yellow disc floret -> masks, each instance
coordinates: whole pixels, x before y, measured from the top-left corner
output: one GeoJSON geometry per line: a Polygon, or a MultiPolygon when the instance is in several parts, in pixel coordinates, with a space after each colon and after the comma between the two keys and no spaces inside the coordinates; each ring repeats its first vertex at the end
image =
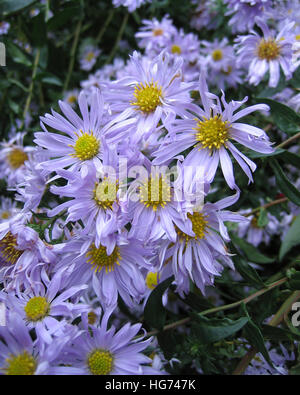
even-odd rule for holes
{"type": "Polygon", "coordinates": [[[157,83],[150,82],[152,83],[140,83],[135,86],[133,94],[136,100],[131,102],[131,105],[135,106],[144,113],[150,113],[155,111],[157,107],[161,104],[162,91],[162,87],[157,83]]]}
{"type": "Polygon", "coordinates": [[[203,213],[199,212],[195,212],[192,214],[188,213],[188,218],[191,220],[192,224],[192,229],[195,234],[195,236],[194,237],[186,234],[179,229],[177,228],[176,230],[178,235],[180,239],[185,241],[187,243],[189,240],[194,239],[196,240],[205,238],[205,234],[207,231],[207,227],[208,221],[205,219],[207,218],[203,213]]]}
{"type": "Polygon", "coordinates": [[[181,47],[178,45],[174,45],[176,44],[172,45],[171,52],[174,54],[179,54],[179,56],[182,52],[181,47]]]}
{"type": "Polygon", "coordinates": [[[279,46],[274,39],[267,39],[269,40],[262,39],[259,44],[257,48],[257,54],[259,58],[263,60],[264,59],[268,61],[273,60],[278,58],[280,54],[280,48],[279,46]]]}
{"type": "Polygon", "coordinates": [[[34,297],[29,300],[24,308],[25,314],[26,312],[26,317],[29,321],[34,322],[40,321],[44,319],[47,315],[49,315],[50,310],[50,306],[46,298],[41,296],[37,296],[35,297],[34,297]]]}
{"type": "Polygon", "coordinates": [[[80,131],[81,135],[75,133],[78,138],[77,139],[75,145],[71,147],[74,148],[75,153],[72,154],[72,156],[76,157],[82,161],[89,160],[96,156],[99,153],[100,143],[99,141],[94,135],[92,131],[90,134],[80,131]]]}
{"type": "Polygon", "coordinates": [[[222,60],[223,56],[223,54],[222,50],[218,49],[214,50],[212,53],[212,57],[214,61],[218,61],[222,60]]]}
{"type": "Polygon", "coordinates": [[[15,237],[16,236],[13,236],[11,232],[8,232],[5,237],[1,240],[0,241],[0,258],[9,264],[15,264],[24,251],[20,250],[17,249],[17,241],[15,237]]]}
{"type": "Polygon", "coordinates": [[[220,115],[216,115],[208,119],[206,118],[202,121],[199,120],[195,129],[197,131],[196,136],[196,140],[202,144],[198,145],[198,149],[207,148],[211,150],[216,149],[220,149],[226,142],[229,138],[229,134],[228,132],[229,128],[228,121],[223,121],[220,115]]]}
{"type": "Polygon", "coordinates": [[[87,365],[89,370],[92,375],[106,375],[110,374],[113,368],[113,356],[109,351],[101,349],[96,349],[89,355],[87,361],[87,365]]]}
{"type": "Polygon", "coordinates": [[[104,267],[106,273],[110,272],[114,270],[115,265],[120,265],[119,261],[121,260],[121,256],[119,252],[119,248],[116,246],[113,251],[110,255],[107,254],[107,250],[105,246],[100,245],[98,249],[95,245],[96,244],[92,244],[90,248],[86,254],[87,262],[92,265],[92,267],[96,272],[100,272],[104,267]]]}
{"type": "Polygon", "coordinates": [[[107,178],[104,178],[101,182],[97,183],[96,183],[94,191],[94,198],[96,202],[99,206],[105,210],[108,209],[112,209],[112,204],[116,201],[117,197],[117,181],[113,181],[107,178]]]}
{"type": "Polygon", "coordinates": [[[171,193],[170,186],[164,177],[160,175],[160,176],[151,177],[145,182],[144,182],[140,188],[140,201],[147,207],[152,207],[153,211],[156,211],[158,207],[164,208],[167,203],[171,201],[171,193]]]}
{"type": "Polygon", "coordinates": [[[6,361],[7,366],[5,369],[5,374],[8,375],[18,376],[29,375],[34,375],[34,374],[36,370],[37,364],[33,356],[31,355],[26,351],[22,352],[24,353],[14,356],[16,355],[11,355],[11,357],[7,358],[6,361]]]}
{"type": "Polygon", "coordinates": [[[8,153],[7,158],[8,161],[11,168],[16,169],[20,168],[28,158],[28,156],[23,150],[18,148],[14,148],[8,153]]]}
{"type": "Polygon", "coordinates": [[[146,277],[146,284],[148,288],[148,289],[153,290],[158,284],[159,278],[159,274],[156,272],[149,272],[146,277]]]}

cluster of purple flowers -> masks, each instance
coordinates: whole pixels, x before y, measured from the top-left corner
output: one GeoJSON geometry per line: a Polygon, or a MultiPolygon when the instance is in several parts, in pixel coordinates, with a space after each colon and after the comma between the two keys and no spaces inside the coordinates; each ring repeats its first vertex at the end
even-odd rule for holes
{"type": "MultiPolygon", "coordinates": [[[[130,308],[139,308],[159,282],[172,276],[176,292],[183,298],[188,294],[192,282],[204,294],[226,267],[235,269],[227,245],[230,240],[227,222],[238,223],[240,233],[243,237],[255,221],[226,209],[238,201],[241,192],[235,176],[234,161],[238,164],[252,183],[256,164],[245,154],[250,150],[264,154],[273,153],[272,143],[264,130],[241,119],[255,112],[267,115],[269,108],[264,104],[244,106],[248,99],[226,101],[223,89],[237,86],[246,78],[250,84],[258,85],[269,71],[269,86],[277,87],[281,68],[286,79],[290,78],[299,63],[299,47],[296,22],[289,19],[283,21],[271,0],[227,0],[232,31],[246,33],[237,37],[233,46],[227,38],[209,42],[175,27],[169,17],[145,21],[135,36],[144,55],[134,51],[127,63],[117,60],[82,82],[82,91],[69,94],[68,99],[59,102],[60,113],[53,110],[40,118],[41,131],[34,134],[35,147],[23,147],[23,134],[17,133],[4,143],[0,152],[0,167],[22,208],[6,199],[0,207],[0,305],[4,308],[0,325],[0,374],[153,374],[164,373],[143,352],[151,346],[152,339],[146,339],[139,325],[126,324],[118,331],[107,322],[118,314],[118,297],[130,308]],[[232,192],[219,201],[210,203],[207,197],[214,184],[218,169],[232,192]],[[280,31],[272,31],[268,26],[269,18],[280,23],[280,31]],[[220,95],[209,92],[216,85],[220,95]],[[47,203],[42,202],[47,194],[47,203]]],[[[89,49],[81,63],[83,69],[90,71],[101,51],[89,49]]],[[[145,1],[113,1],[115,6],[124,5],[132,12],[145,1]]],[[[264,234],[251,232],[247,240],[257,246],[264,234]]],[[[206,14],[199,12],[199,18],[208,18],[208,27],[215,9],[213,5],[206,14]]],[[[193,26],[204,26],[195,14],[193,26]]],[[[199,10],[205,1],[198,4],[199,10]]]]}

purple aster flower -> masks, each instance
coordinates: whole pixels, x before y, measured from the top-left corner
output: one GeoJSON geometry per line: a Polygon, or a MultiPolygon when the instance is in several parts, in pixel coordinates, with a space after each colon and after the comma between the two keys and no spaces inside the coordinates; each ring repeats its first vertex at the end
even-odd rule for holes
{"type": "Polygon", "coordinates": [[[161,249],[159,255],[162,276],[167,277],[174,275],[177,292],[182,296],[189,291],[190,281],[194,282],[204,295],[206,285],[213,285],[214,277],[221,274],[224,265],[234,268],[224,241],[230,241],[226,226],[224,225],[224,221],[239,222],[247,220],[242,216],[237,214],[223,209],[235,203],[239,197],[239,191],[233,196],[225,198],[216,203],[205,203],[201,209],[196,208],[188,213],[188,221],[191,223],[194,235],[192,236],[186,234],[177,228],[177,238],[176,242],[171,244],[167,240],[162,243],[161,249]]]}
{"type": "Polygon", "coordinates": [[[0,299],[5,305],[7,313],[16,312],[24,321],[29,328],[34,329],[39,338],[45,343],[50,344],[54,337],[62,336],[65,332],[65,327],[67,320],[71,321],[81,314],[80,307],[84,312],[86,305],[75,305],[67,301],[88,287],[86,285],[82,285],[71,287],[61,293],[61,289],[64,285],[64,279],[63,272],[59,271],[52,279],[47,290],[43,287],[36,287],[38,291],[34,290],[26,294],[18,292],[16,296],[14,293],[7,293],[2,291],[0,294],[0,299]],[[63,317],[62,321],[59,317],[63,317]]]}
{"type": "Polygon", "coordinates": [[[113,0],[113,3],[114,7],[118,7],[122,6],[127,7],[129,12],[133,12],[147,2],[153,1],[151,0],[113,0]]]}
{"type": "Polygon", "coordinates": [[[80,67],[82,70],[89,71],[92,69],[96,62],[99,55],[100,55],[101,51],[95,47],[91,45],[89,45],[85,47],[81,55],[80,56],[80,67]]]}
{"type": "Polygon", "coordinates": [[[131,58],[131,68],[132,72],[126,77],[108,84],[108,90],[106,95],[111,104],[112,111],[121,112],[121,116],[137,120],[136,131],[136,135],[132,137],[134,143],[138,142],[141,138],[146,137],[157,127],[160,121],[164,122],[168,118],[186,114],[185,109],[191,101],[189,92],[195,84],[182,82],[182,73],[181,68],[184,60],[180,57],[172,57],[166,52],[162,53],[151,62],[143,63],[142,59],[136,51],[131,58]]]}
{"type": "Polygon", "coordinates": [[[193,0],[193,3],[198,4],[192,16],[191,21],[191,27],[199,31],[203,29],[212,30],[216,29],[217,25],[217,20],[218,12],[216,0],[193,0]]]}
{"type": "Polygon", "coordinates": [[[290,79],[297,65],[299,54],[294,59],[293,45],[295,41],[294,37],[290,32],[295,23],[286,23],[284,28],[276,35],[270,31],[266,23],[262,20],[256,18],[256,23],[263,32],[263,37],[255,32],[245,36],[240,36],[236,39],[238,51],[238,60],[237,58],[238,67],[248,68],[248,78],[250,84],[258,85],[265,75],[269,70],[269,87],[277,87],[280,77],[280,67],[287,79],[290,79]]]}
{"type": "Polygon", "coordinates": [[[141,267],[151,268],[152,250],[137,240],[133,239],[128,239],[126,232],[121,235],[117,235],[115,243],[106,247],[101,244],[96,248],[94,236],[86,236],[74,237],[65,243],[64,249],[62,251],[64,255],[57,266],[57,269],[64,268],[68,268],[65,272],[65,286],[67,287],[79,284],[92,284],[94,291],[98,297],[101,304],[104,309],[116,305],[119,294],[126,304],[133,307],[133,302],[139,302],[142,298],[145,292],[145,285],[143,276],[140,270],[141,267]]]}
{"type": "Polygon", "coordinates": [[[102,153],[102,140],[104,136],[108,144],[118,141],[123,138],[124,133],[128,133],[128,126],[134,122],[133,120],[124,120],[123,116],[116,117],[103,125],[104,111],[104,103],[101,95],[99,89],[93,90],[90,109],[88,107],[87,99],[84,93],[79,94],[78,104],[83,117],[82,120],[67,103],[60,101],[59,104],[62,111],[67,119],[52,110],[53,115],[47,114],[41,118],[41,125],[44,131],[35,133],[35,143],[42,147],[47,149],[51,159],[39,165],[50,173],[50,172],[70,166],[71,170],[81,169],[84,175],[87,170],[86,163],[93,162],[97,167],[101,165],[102,153]],[[48,132],[45,126],[45,124],[58,131],[59,133],[48,132]],[[60,134],[61,132],[67,135],[60,134]]]}
{"type": "Polygon", "coordinates": [[[66,92],[64,97],[64,101],[69,104],[72,108],[76,107],[77,101],[78,101],[79,91],[78,89],[74,89],[74,90],[66,92]]]}
{"type": "Polygon", "coordinates": [[[250,181],[253,181],[251,170],[254,171],[256,167],[255,163],[249,159],[241,152],[236,147],[230,140],[234,140],[252,150],[263,153],[269,153],[273,152],[267,135],[263,130],[247,124],[236,122],[241,118],[257,110],[264,111],[268,111],[268,106],[264,104],[254,105],[234,113],[238,109],[247,101],[247,97],[241,102],[233,101],[226,103],[224,92],[220,101],[216,95],[209,93],[203,72],[200,78],[200,95],[204,109],[195,106],[194,110],[194,114],[189,114],[186,118],[177,120],[168,126],[169,135],[164,140],[159,150],[152,154],[156,157],[152,164],[159,164],[166,163],[171,160],[177,155],[187,149],[193,148],[183,161],[184,166],[198,166],[203,167],[207,182],[211,182],[214,178],[219,162],[221,163],[222,172],[229,187],[233,189],[237,187],[235,181],[232,162],[228,153],[228,150],[241,167],[248,177],[250,181]]]}
{"type": "Polygon", "coordinates": [[[229,24],[232,28],[233,33],[239,32],[243,32],[248,31],[252,29],[255,23],[255,19],[257,16],[264,17],[266,12],[271,10],[273,4],[273,0],[225,0],[224,2],[226,3],[229,10],[226,15],[233,15],[230,20],[229,24]]]}
{"type": "MultiPolygon", "coordinates": [[[[71,364],[71,368],[67,366],[56,369],[56,374],[69,375],[139,375],[146,374],[145,367],[151,363],[151,359],[141,353],[150,345],[152,339],[143,340],[143,336],[138,339],[134,339],[141,329],[141,324],[130,325],[127,322],[118,332],[114,326],[107,329],[107,322],[111,311],[108,311],[102,319],[100,327],[97,328],[93,327],[88,328],[78,336],[75,339],[68,347],[65,347],[66,359],[65,357],[66,364],[71,364]]],[[[158,372],[154,369],[147,368],[147,374],[157,374],[158,372]]]]}
{"type": "Polygon", "coordinates": [[[8,186],[11,187],[15,187],[16,185],[24,180],[25,170],[25,164],[29,159],[32,155],[33,151],[35,151],[35,147],[28,146],[24,147],[23,142],[24,137],[26,133],[16,133],[8,142],[4,142],[0,143],[1,148],[0,153],[0,166],[2,175],[6,177],[8,186]]]}
{"type": "Polygon", "coordinates": [[[16,202],[11,200],[10,198],[1,197],[0,206],[0,223],[1,223],[8,220],[9,219],[13,218],[16,214],[20,212],[20,211],[16,206],[16,202]]]}
{"type": "Polygon", "coordinates": [[[49,269],[49,265],[55,262],[57,254],[53,251],[53,246],[47,245],[40,239],[38,234],[35,230],[18,220],[20,217],[27,216],[23,214],[18,214],[14,220],[0,224],[0,282],[3,282],[4,288],[8,291],[15,290],[20,292],[29,291],[34,287],[41,283],[41,277],[43,272],[49,269]]]}
{"type": "Polygon", "coordinates": [[[71,171],[58,170],[57,174],[68,180],[68,184],[63,187],[52,186],[50,191],[61,196],[74,198],[57,206],[48,212],[48,216],[54,216],[65,209],[69,210],[66,222],[82,220],[85,227],[83,233],[88,234],[93,229],[95,229],[96,237],[96,247],[101,243],[106,246],[115,239],[115,232],[120,231],[129,220],[127,213],[127,203],[126,194],[122,191],[124,180],[119,178],[120,174],[119,163],[119,158],[115,147],[108,148],[103,139],[102,144],[104,148],[103,157],[103,164],[100,168],[96,169],[93,163],[87,164],[88,172],[83,178],[79,173],[75,173],[71,171]]]}
{"type": "Polygon", "coordinates": [[[15,376],[26,375],[51,375],[51,369],[60,364],[61,352],[66,343],[70,340],[72,331],[61,338],[51,342],[50,344],[46,344],[37,338],[34,342],[30,335],[30,329],[25,324],[21,317],[14,313],[10,313],[7,322],[7,326],[0,326],[0,375],[11,375],[15,376]]]}

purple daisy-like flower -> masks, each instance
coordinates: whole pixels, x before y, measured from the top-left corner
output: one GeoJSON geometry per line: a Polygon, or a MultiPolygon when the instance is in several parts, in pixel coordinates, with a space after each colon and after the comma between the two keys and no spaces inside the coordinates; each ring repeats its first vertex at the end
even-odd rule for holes
{"type": "Polygon", "coordinates": [[[127,206],[126,193],[124,194],[122,189],[124,180],[119,178],[120,174],[119,163],[119,158],[115,147],[108,148],[103,140],[102,144],[104,148],[103,161],[101,168],[96,169],[93,163],[87,164],[88,172],[83,178],[79,173],[75,173],[71,171],[57,171],[57,174],[68,180],[68,184],[63,187],[52,186],[50,191],[63,197],[71,197],[72,199],[57,206],[48,212],[48,216],[55,216],[66,208],[68,211],[66,222],[82,220],[85,226],[83,233],[88,234],[93,229],[95,229],[96,238],[95,242],[97,247],[101,244],[106,246],[115,240],[115,232],[120,231],[129,220],[127,213],[127,206]]]}
{"type": "Polygon", "coordinates": [[[97,60],[97,57],[100,55],[101,51],[97,48],[91,45],[88,45],[88,46],[84,48],[83,52],[80,57],[80,67],[82,70],[89,71],[92,69],[95,64],[97,60]]]}
{"type": "Polygon", "coordinates": [[[0,35],[6,35],[8,32],[10,27],[10,23],[5,21],[1,21],[0,24],[0,35]]]}
{"type": "Polygon", "coordinates": [[[220,275],[223,269],[223,265],[227,265],[233,269],[234,267],[224,242],[230,240],[224,221],[240,222],[247,220],[243,216],[223,209],[235,203],[239,197],[239,191],[233,196],[225,198],[216,203],[205,203],[202,208],[191,210],[187,217],[192,226],[194,236],[187,235],[179,229],[177,229],[177,242],[170,244],[169,240],[162,243],[159,255],[160,263],[161,275],[165,277],[174,275],[177,292],[182,296],[189,291],[190,281],[194,282],[204,295],[206,285],[213,285],[214,277],[220,275]]]}
{"type": "Polygon", "coordinates": [[[52,115],[48,114],[41,118],[41,125],[44,132],[35,133],[35,143],[40,146],[48,150],[50,160],[41,163],[40,166],[49,172],[68,167],[72,170],[80,169],[85,175],[87,170],[86,163],[93,162],[97,167],[101,165],[102,153],[102,140],[104,136],[108,144],[121,140],[134,120],[126,120],[122,115],[111,120],[103,125],[104,111],[104,105],[103,98],[99,89],[95,89],[92,93],[90,110],[88,107],[87,98],[83,92],[79,95],[78,102],[83,119],[81,119],[71,107],[66,103],[62,101],[59,102],[60,107],[66,118],[52,110],[52,115]],[[57,130],[61,133],[48,132],[45,125],[57,130]]]}
{"type": "Polygon", "coordinates": [[[141,267],[151,269],[152,250],[137,240],[133,239],[128,239],[126,232],[117,236],[113,244],[106,247],[101,244],[97,247],[93,236],[88,235],[86,236],[74,237],[66,243],[62,252],[64,254],[57,266],[57,270],[66,268],[65,275],[65,286],[67,287],[79,284],[91,284],[103,308],[105,309],[111,306],[116,306],[118,296],[119,294],[127,305],[133,306],[135,302],[139,302],[142,298],[145,292],[145,285],[143,276],[140,270],[141,267]]]}
{"type": "Polygon", "coordinates": [[[248,68],[248,78],[250,84],[258,85],[265,75],[269,70],[269,87],[277,87],[280,77],[280,67],[287,79],[290,79],[296,67],[299,55],[295,58],[293,48],[295,40],[293,35],[290,31],[294,25],[294,22],[288,23],[283,27],[277,35],[271,32],[266,23],[262,20],[257,18],[256,23],[263,32],[263,37],[255,32],[245,36],[239,36],[236,41],[238,50],[238,57],[237,61],[238,67],[248,68]]]}
{"type": "Polygon", "coordinates": [[[72,331],[60,338],[53,341],[49,344],[46,344],[39,338],[33,341],[30,334],[30,329],[25,324],[22,318],[17,313],[10,313],[5,326],[0,326],[0,375],[11,375],[15,376],[26,375],[48,375],[52,374],[51,370],[56,366],[60,365],[61,353],[66,343],[70,340],[72,331]]]}
{"type": "Polygon", "coordinates": [[[231,27],[233,33],[239,32],[243,32],[251,30],[254,26],[256,17],[264,17],[266,13],[272,9],[273,0],[226,0],[224,1],[227,5],[228,9],[227,15],[232,15],[229,24],[231,27]]]}
{"type": "Polygon", "coordinates": [[[135,10],[151,0],[113,0],[113,3],[114,7],[118,7],[122,6],[127,7],[129,12],[134,12],[135,10]]]}
{"type": "Polygon", "coordinates": [[[141,329],[141,324],[130,325],[129,323],[125,324],[118,332],[113,325],[108,329],[106,324],[112,311],[107,311],[102,319],[101,324],[98,328],[92,327],[87,328],[68,346],[64,350],[66,355],[65,360],[66,365],[71,364],[71,367],[65,366],[55,370],[56,374],[71,375],[131,375],[154,374],[160,374],[155,369],[151,369],[148,365],[153,361],[148,357],[141,353],[148,347],[152,339],[143,340],[143,336],[137,339],[134,339],[141,329]],[[145,369],[147,366],[147,374],[145,369]]]}
{"type": "Polygon", "coordinates": [[[128,76],[108,84],[108,90],[106,95],[111,104],[112,111],[119,112],[125,117],[130,119],[134,118],[137,122],[135,136],[130,136],[134,142],[146,137],[157,127],[160,121],[164,122],[168,118],[186,114],[186,108],[191,101],[189,91],[193,89],[195,83],[188,83],[182,82],[182,69],[183,59],[180,57],[172,57],[169,53],[163,52],[151,62],[144,62],[137,52],[134,52],[130,62],[131,72],[128,76]]]}
{"type": "MultiPolygon", "coordinates": [[[[36,333],[43,342],[50,344],[54,337],[58,337],[64,335],[67,318],[71,321],[80,315],[80,304],[75,306],[67,300],[88,288],[87,285],[82,285],[71,287],[61,293],[64,278],[62,272],[57,272],[51,281],[47,290],[43,287],[36,287],[37,291],[33,290],[27,294],[21,293],[7,293],[2,291],[0,294],[0,299],[5,305],[7,313],[16,312],[24,321],[30,329],[34,328],[36,333]],[[58,319],[63,316],[62,320],[58,319]]],[[[82,310],[84,311],[86,306],[82,304],[82,310]]]]}
{"type": "Polygon", "coordinates": [[[163,142],[159,150],[154,153],[155,159],[152,164],[159,164],[166,163],[171,160],[177,155],[187,149],[193,148],[183,161],[184,166],[194,166],[203,167],[207,182],[212,182],[220,161],[223,174],[227,183],[231,189],[237,188],[235,180],[232,162],[228,152],[228,150],[241,167],[248,177],[250,181],[253,181],[251,170],[254,171],[256,167],[255,163],[245,156],[230,140],[234,140],[243,145],[255,151],[267,154],[273,152],[273,149],[266,133],[261,129],[244,123],[236,122],[241,118],[257,110],[264,111],[268,111],[269,107],[264,104],[257,104],[244,109],[234,114],[247,100],[247,96],[243,101],[238,102],[236,101],[226,102],[224,92],[220,101],[216,95],[209,93],[203,72],[200,78],[200,95],[204,110],[196,105],[193,110],[194,114],[190,114],[184,119],[180,119],[173,122],[168,128],[169,133],[163,142]]]}

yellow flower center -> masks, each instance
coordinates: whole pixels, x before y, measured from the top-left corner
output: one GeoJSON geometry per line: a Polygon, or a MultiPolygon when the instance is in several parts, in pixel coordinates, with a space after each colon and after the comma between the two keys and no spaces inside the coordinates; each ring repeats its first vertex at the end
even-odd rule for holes
{"type": "Polygon", "coordinates": [[[155,83],[151,82],[150,84],[146,83],[140,83],[135,86],[133,94],[136,100],[131,102],[131,105],[138,107],[139,110],[145,113],[150,113],[155,111],[157,107],[161,104],[162,91],[162,87],[155,83]]]}
{"type": "Polygon", "coordinates": [[[34,375],[34,374],[36,370],[37,364],[33,356],[31,355],[26,351],[23,352],[23,353],[16,356],[12,355],[11,357],[6,359],[6,362],[8,366],[5,370],[5,374],[8,375],[18,376],[21,375],[34,375]]]}
{"type": "Polygon", "coordinates": [[[104,267],[106,273],[110,272],[114,270],[115,265],[120,265],[119,261],[121,260],[121,256],[117,245],[111,255],[107,255],[107,250],[105,246],[100,245],[99,249],[93,243],[90,248],[86,254],[87,262],[92,265],[92,269],[94,269],[96,273],[101,271],[104,267]]]}
{"type": "Polygon", "coordinates": [[[15,237],[10,233],[12,232],[8,232],[6,236],[1,240],[0,241],[0,258],[1,258],[5,261],[10,264],[15,264],[24,251],[20,250],[17,249],[17,241],[15,237]]]}
{"type": "Polygon", "coordinates": [[[87,362],[88,368],[92,375],[107,375],[112,372],[113,366],[113,355],[108,351],[101,349],[95,349],[88,357],[87,362]]]}
{"type": "Polygon", "coordinates": [[[93,60],[95,56],[94,52],[90,52],[86,55],[85,59],[88,61],[92,61],[93,60]]]}
{"type": "Polygon", "coordinates": [[[206,118],[202,121],[198,121],[195,130],[197,131],[196,136],[196,140],[202,145],[198,146],[199,149],[208,148],[211,150],[215,149],[219,149],[228,141],[229,137],[228,128],[229,130],[228,121],[223,121],[220,115],[215,115],[214,117],[208,119],[206,118]]]}
{"type": "Polygon", "coordinates": [[[146,277],[146,284],[149,289],[152,290],[158,285],[159,278],[159,274],[156,272],[149,272],[146,277]]]}
{"type": "Polygon", "coordinates": [[[92,131],[91,134],[80,132],[83,134],[81,136],[76,133],[77,139],[75,144],[76,145],[71,147],[74,148],[75,153],[71,155],[76,157],[82,161],[89,160],[96,156],[99,152],[100,144],[99,140],[93,135],[92,131]]]}
{"type": "Polygon", "coordinates": [[[49,314],[50,310],[50,306],[46,298],[44,297],[36,296],[38,297],[34,297],[29,300],[24,308],[24,310],[26,314],[27,319],[32,322],[36,322],[41,320],[45,318],[49,314]]]}
{"type": "Polygon", "coordinates": [[[88,322],[90,325],[94,325],[95,324],[98,317],[97,316],[93,311],[92,311],[88,313],[88,322]]]}
{"type": "Polygon", "coordinates": [[[71,95],[70,97],[69,95],[68,102],[72,104],[76,102],[77,101],[77,97],[75,95],[71,95]]]}
{"type": "Polygon", "coordinates": [[[274,39],[267,39],[269,40],[262,39],[259,44],[257,48],[257,54],[260,59],[265,59],[269,61],[278,58],[280,54],[280,48],[274,39]]]}
{"type": "Polygon", "coordinates": [[[228,66],[227,70],[222,69],[221,72],[226,75],[230,75],[232,72],[232,67],[230,66],[228,66]]]}
{"type": "Polygon", "coordinates": [[[251,227],[255,228],[259,228],[258,223],[258,218],[259,217],[255,216],[251,219],[250,226],[251,224],[251,227]]]}
{"type": "Polygon", "coordinates": [[[108,178],[104,178],[100,183],[96,183],[94,191],[94,198],[98,205],[105,210],[110,209],[112,209],[112,204],[116,201],[117,195],[117,182],[109,180],[108,178]]]}
{"type": "Polygon", "coordinates": [[[8,159],[9,164],[13,169],[17,169],[21,167],[28,158],[28,156],[23,150],[18,148],[14,148],[7,156],[7,161],[8,159]]]}
{"type": "Polygon", "coordinates": [[[218,61],[222,60],[223,56],[223,54],[222,50],[218,49],[214,50],[212,53],[212,57],[214,61],[218,61]]]}
{"type": "Polygon", "coordinates": [[[157,36],[155,37],[163,35],[164,32],[163,29],[159,28],[155,29],[153,31],[153,36],[157,36]]]}
{"type": "Polygon", "coordinates": [[[160,175],[161,176],[151,177],[140,187],[140,201],[147,207],[152,207],[153,211],[156,211],[158,207],[164,208],[167,203],[171,201],[171,195],[170,186],[164,178],[160,175]]]}
{"type": "Polygon", "coordinates": [[[181,47],[178,45],[172,45],[171,52],[174,54],[179,54],[179,56],[182,52],[181,47]]]}
{"type": "Polygon", "coordinates": [[[299,34],[295,36],[295,39],[298,41],[300,41],[300,34],[299,34]]]}
{"type": "Polygon", "coordinates": [[[179,229],[177,228],[176,230],[178,235],[180,239],[184,240],[187,243],[189,240],[194,239],[196,240],[205,238],[205,234],[207,230],[207,226],[208,222],[206,219],[207,217],[203,214],[199,212],[195,212],[192,214],[188,213],[188,218],[191,220],[192,224],[192,229],[195,234],[195,236],[194,237],[186,234],[179,229]]]}
{"type": "Polygon", "coordinates": [[[1,214],[1,219],[7,219],[11,217],[11,213],[8,211],[3,211],[1,214]]]}

